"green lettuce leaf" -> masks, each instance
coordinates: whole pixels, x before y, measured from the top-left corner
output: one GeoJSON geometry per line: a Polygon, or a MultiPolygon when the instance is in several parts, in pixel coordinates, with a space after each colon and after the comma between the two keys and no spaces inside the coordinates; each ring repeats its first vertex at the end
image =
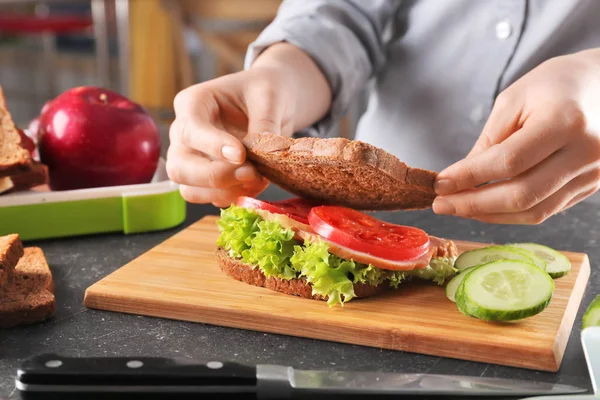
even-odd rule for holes
{"type": "Polygon", "coordinates": [[[432,258],[429,265],[426,267],[421,269],[417,269],[407,272],[407,276],[412,276],[426,280],[430,280],[439,285],[443,285],[449,277],[453,277],[457,271],[453,266],[455,261],[451,258],[439,258],[432,258]]]}
{"type": "Polygon", "coordinates": [[[344,259],[329,253],[327,243],[320,240],[313,242],[306,242],[302,245],[294,239],[294,232],[290,229],[285,229],[277,222],[264,220],[251,210],[234,205],[221,211],[221,218],[217,223],[221,233],[217,241],[218,245],[229,251],[230,256],[242,260],[260,270],[268,277],[275,277],[288,280],[303,277],[311,284],[313,295],[328,297],[328,306],[341,305],[355,297],[354,284],[360,283],[375,286],[387,281],[391,287],[397,288],[400,283],[413,277],[433,281],[440,285],[457,272],[453,267],[454,260],[447,258],[434,258],[428,267],[411,271],[390,271],[344,259]]]}
{"type": "Polygon", "coordinates": [[[375,286],[386,280],[390,276],[388,272],[369,265],[358,263],[352,260],[346,260],[329,253],[327,243],[320,240],[316,242],[305,242],[303,246],[298,245],[294,247],[294,254],[290,260],[294,269],[300,272],[300,277],[305,277],[308,282],[312,284],[313,295],[328,296],[328,305],[331,307],[338,304],[343,304],[355,297],[354,284],[361,283],[375,286]]]}
{"type": "Polygon", "coordinates": [[[407,274],[405,271],[389,271],[387,278],[389,279],[390,286],[394,288],[395,289],[397,289],[400,283],[408,279],[407,274]]]}
{"type": "Polygon", "coordinates": [[[292,279],[297,277],[297,271],[291,268],[290,259],[294,253],[294,246],[298,244],[294,239],[294,232],[290,229],[283,229],[279,223],[263,220],[258,223],[258,230],[253,232],[250,242],[250,247],[241,252],[243,260],[252,265],[259,267],[266,277],[277,277],[287,280],[292,279]]]}
{"type": "Polygon", "coordinates": [[[261,219],[258,215],[244,208],[233,205],[228,208],[221,210],[221,218],[216,222],[221,233],[217,241],[217,245],[229,251],[229,255],[234,258],[240,258],[243,251],[250,248],[253,234],[259,229],[258,224],[261,219]]]}
{"type": "Polygon", "coordinates": [[[352,271],[353,277],[354,275],[353,283],[359,283],[368,284],[374,286],[378,285],[384,281],[389,277],[389,272],[375,267],[371,265],[356,263],[354,271],[352,271]]]}
{"type": "Polygon", "coordinates": [[[312,284],[312,295],[328,296],[328,302],[329,307],[349,301],[355,297],[353,285],[353,281],[349,279],[351,273],[356,270],[356,264],[352,261],[344,260],[330,254],[326,243],[320,240],[312,243],[306,242],[303,247],[298,245],[294,247],[294,254],[291,258],[291,262],[295,269],[300,271],[300,275],[305,277],[308,282],[312,284]]]}

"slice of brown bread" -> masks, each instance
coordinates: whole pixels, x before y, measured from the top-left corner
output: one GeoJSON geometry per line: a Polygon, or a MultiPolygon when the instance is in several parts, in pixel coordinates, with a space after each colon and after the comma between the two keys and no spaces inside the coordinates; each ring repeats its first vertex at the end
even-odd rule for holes
{"type": "Polygon", "coordinates": [[[32,324],[43,321],[54,316],[56,308],[56,304],[52,274],[42,250],[37,247],[29,247],[24,249],[24,255],[19,261],[9,280],[8,285],[0,290],[0,328],[10,328],[20,325],[32,324]]]}
{"type": "MultiPolygon", "coordinates": [[[[309,299],[322,300],[326,301],[327,297],[317,295],[313,297],[311,285],[303,278],[287,280],[271,277],[267,278],[258,268],[254,268],[240,260],[231,258],[226,250],[219,248],[216,253],[216,258],[221,269],[231,277],[237,280],[252,285],[265,288],[276,291],[309,299]]],[[[373,296],[383,292],[390,287],[385,284],[375,286],[359,283],[354,285],[355,294],[357,298],[364,298],[373,296]]]]}
{"type": "Polygon", "coordinates": [[[6,101],[0,85],[0,177],[11,175],[26,170],[31,166],[32,160],[30,153],[21,146],[21,138],[6,106],[6,101]]]}
{"type": "Polygon", "coordinates": [[[7,283],[9,278],[12,274],[19,260],[24,255],[24,250],[21,242],[17,234],[13,234],[0,237],[0,288],[4,287],[7,283]]]}
{"type": "Polygon", "coordinates": [[[48,183],[48,170],[47,166],[38,162],[34,162],[29,170],[17,173],[11,176],[0,178],[0,194],[6,194],[18,191],[26,190],[36,186],[43,185],[48,183]]]}
{"type": "Polygon", "coordinates": [[[433,186],[437,173],[430,171],[410,167],[388,152],[367,143],[340,138],[300,138],[296,139],[270,134],[248,134],[243,140],[249,159],[263,176],[280,187],[301,197],[362,210],[385,210],[422,209],[431,207],[435,194],[433,186]]]}

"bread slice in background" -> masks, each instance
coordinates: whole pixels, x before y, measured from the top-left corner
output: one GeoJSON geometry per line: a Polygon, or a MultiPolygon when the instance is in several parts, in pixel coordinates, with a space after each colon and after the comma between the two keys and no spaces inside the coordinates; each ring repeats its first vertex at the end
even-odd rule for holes
{"type": "Polygon", "coordinates": [[[344,206],[361,210],[402,210],[431,208],[435,196],[433,185],[437,176],[435,172],[410,167],[388,152],[367,143],[340,138],[300,138],[296,139],[270,134],[248,134],[243,140],[247,153],[248,160],[254,164],[259,172],[271,182],[296,195],[321,202],[344,206]]]}
{"type": "Polygon", "coordinates": [[[6,194],[14,192],[27,190],[34,187],[47,184],[49,180],[48,169],[46,165],[34,161],[30,169],[17,173],[13,175],[0,178],[0,194],[6,194]]]}
{"type": "MultiPolygon", "coordinates": [[[[312,294],[312,287],[304,278],[287,280],[279,278],[271,277],[267,278],[262,271],[238,259],[231,258],[225,249],[219,248],[216,253],[216,259],[221,269],[231,277],[239,281],[252,285],[265,288],[287,294],[315,300],[327,300],[327,297],[312,294]]],[[[377,286],[373,286],[369,284],[358,283],[353,285],[356,298],[364,298],[373,296],[383,292],[390,287],[388,284],[381,284],[377,286]]]]}
{"type": "Polygon", "coordinates": [[[52,274],[42,250],[37,247],[27,247],[9,279],[8,284],[0,288],[0,328],[10,328],[20,325],[27,325],[43,321],[54,316],[56,309],[56,304],[52,274]]]}
{"type": "Polygon", "coordinates": [[[21,242],[17,234],[13,234],[0,237],[0,289],[6,285],[16,266],[19,260],[24,255],[24,250],[21,242]]]}
{"type": "Polygon", "coordinates": [[[14,122],[7,108],[5,98],[0,85],[0,177],[13,175],[19,172],[28,170],[31,166],[33,160],[28,150],[21,146],[21,139],[14,122]]]}

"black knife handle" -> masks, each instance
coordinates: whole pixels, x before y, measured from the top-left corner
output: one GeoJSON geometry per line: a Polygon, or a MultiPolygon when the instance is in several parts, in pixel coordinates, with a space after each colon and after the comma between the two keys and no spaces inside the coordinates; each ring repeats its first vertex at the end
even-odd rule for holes
{"type": "Polygon", "coordinates": [[[66,399],[67,394],[76,395],[71,398],[163,398],[167,396],[203,398],[228,398],[231,394],[235,398],[255,398],[257,382],[255,367],[235,363],[216,361],[201,362],[194,360],[151,357],[122,357],[74,358],[64,357],[54,354],[44,354],[24,361],[17,372],[16,385],[23,398],[57,398],[66,399]]]}

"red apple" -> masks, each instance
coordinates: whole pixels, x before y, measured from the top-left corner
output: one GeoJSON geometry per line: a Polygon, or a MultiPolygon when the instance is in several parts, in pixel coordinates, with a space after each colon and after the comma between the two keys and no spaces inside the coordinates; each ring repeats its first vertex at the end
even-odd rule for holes
{"type": "MultiPolygon", "coordinates": [[[[39,121],[40,117],[38,116],[31,120],[26,130],[25,129],[25,134],[31,138],[36,143],[38,142],[39,128],[39,121]]],[[[45,102],[41,110],[40,115],[44,113],[49,107],[52,101],[53,100],[47,100],[49,101],[45,102]]]]}
{"type": "Polygon", "coordinates": [[[40,114],[41,114],[45,113],[51,104],[52,100],[49,100],[45,102],[41,109],[40,114]]]}
{"type": "Polygon", "coordinates": [[[62,93],[44,108],[40,116],[39,131],[39,149],[41,161],[48,166],[50,178],[50,186],[52,190],[64,190],[146,183],[150,182],[157,168],[160,152],[160,138],[158,128],[148,113],[139,105],[115,92],[97,87],[77,87],[62,93]]]}

